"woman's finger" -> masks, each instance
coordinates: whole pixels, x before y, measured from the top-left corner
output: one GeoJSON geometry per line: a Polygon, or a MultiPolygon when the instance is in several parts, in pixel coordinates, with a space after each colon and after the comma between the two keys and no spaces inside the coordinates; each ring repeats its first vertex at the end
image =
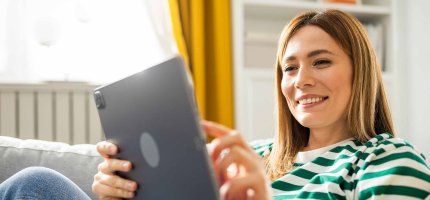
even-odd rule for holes
{"type": "Polygon", "coordinates": [[[120,200],[123,198],[109,197],[101,197],[98,199],[103,200],[120,200]]]}
{"type": "Polygon", "coordinates": [[[223,157],[218,160],[216,169],[216,173],[220,179],[220,184],[224,183],[224,181],[228,179],[234,175],[240,174],[238,170],[245,170],[245,173],[249,174],[250,173],[259,172],[264,173],[260,160],[251,153],[238,146],[233,146],[227,154],[223,157]],[[233,169],[236,171],[231,170],[233,169]]]}
{"type": "Polygon", "coordinates": [[[100,172],[111,175],[118,171],[127,172],[131,170],[132,168],[132,164],[130,161],[114,159],[108,159],[110,158],[106,159],[105,160],[105,161],[99,164],[98,169],[100,172]]]}
{"type": "Polygon", "coordinates": [[[109,175],[101,173],[99,173],[95,175],[94,179],[104,185],[105,185],[121,189],[126,190],[130,192],[132,192],[136,191],[137,187],[137,183],[133,181],[125,179],[122,178],[116,175],[109,175]]]}
{"type": "Polygon", "coordinates": [[[249,152],[238,146],[233,146],[226,155],[223,156],[218,163],[219,169],[220,170],[227,170],[230,165],[233,164],[243,165],[247,171],[255,171],[261,169],[257,166],[261,164],[259,159],[249,152]]]}
{"type": "Polygon", "coordinates": [[[219,138],[218,138],[212,141],[212,148],[210,153],[211,155],[212,160],[217,160],[223,150],[231,148],[233,146],[239,146],[246,150],[250,152],[254,152],[250,146],[249,146],[238,132],[234,131],[232,131],[231,133],[223,137],[219,138]]]}
{"type": "Polygon", "coordinates": [[[108,185],[105,185],[98,181],[94,181],[92,189],[94,193],[98,194],[98,195],[100,199],[117,198],[131,198],[135,196],[134,192],[131,192],[123,189],[112,187],[108,185]]]}
{"type": "Polygon", "coordinates": [[[112,156],[117,154],[118,148],[116,145],[110,142],[105,141],[101,141],[96,144],[96,148],[98,152],[102,157],[107,158],[111,157],[112,156]]]}
{"type": "Polygon", "coordinates": [[[258,178],[257,174],[248,174],[247,176],[237,177],[234,178],[230,180],[221,186],[220,190],[220,194],[223,200],[224,199],[259,199],[254,197],[260,197],[261,200],[262,199],[267,199],[265,198],[261,198],[267,195],[265,191],[258,189],[258,190],[255,188],[266,187],[263,185],[267,184],[263,181],[263,182],[258,178]]]}
{"type": "Polygon", "coordinates": [[[213,122],[207,121],[202,120],[201,123],[205,131],[208,136],[216,137],[216,138],[213,142],[212,140],[210,147],[219,145],[217,144],[222,144],[214,151],[215,155],[219,154],[220,150],[232,145],[240,145],[247,149],[252,150],[247,143],[237,131],[213,122]]]}
{"type": "Polygon", "coordinates": [[[214,138],[222,137],[228,134],[232,130],[228,128],[219,124],[213,122],[202,120],[201,123],[206,134],[209,136],[216,137],[214,138]]]}

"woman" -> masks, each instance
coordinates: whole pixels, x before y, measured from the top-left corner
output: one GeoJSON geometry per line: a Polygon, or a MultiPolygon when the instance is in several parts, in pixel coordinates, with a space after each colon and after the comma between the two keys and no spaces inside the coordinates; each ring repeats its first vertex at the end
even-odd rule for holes
{"type": "MultiPolygon", "coordinates": [[[[380,67],[377,63],[374,51],[364,29],[357,19],[336,9],[319,12],[307,12],[296,17],[286,26],[281,35],[277,54],[276,75],[278,130],[273,142],[258,144],[250,147],[237,132],[212,122],[201,122],[207,134],[217,138],[211,144],[211,154],[215,170],[221,186],[220,193],[226,199],[279,199],[302,198],[335,199],[400,198],[414,197],[420,199],[430,198],[430,169],[423,156],[414,149],[412,145],[392,135],[394,132],[390,113],[384,90],[380,67]]],[[[99,173],[94,176],[93,191],[103,198],[125,198],[132,197],[137,187],[137,183],[114,176],[116,171],[127,171],[131,169],[131,162],[108,158],[116,153],[117,147],[109,142],[102,142],[97,145],[100,154],[106,158],[99,168],[99,173]]]]}

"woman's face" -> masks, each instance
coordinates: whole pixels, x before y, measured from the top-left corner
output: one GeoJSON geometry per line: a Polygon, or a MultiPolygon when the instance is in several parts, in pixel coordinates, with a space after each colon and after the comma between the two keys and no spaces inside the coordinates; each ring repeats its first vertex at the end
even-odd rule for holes
{"type": "Polygon", "coordinates": [[[301,28],[298,31],[289,41],[282,62],[283,77],[281,85],[283,94],[288,104],[290,111],[297,121],[305,127],[312,129],[327,128],[346,127],[346,113],[351,93],[353,72],[352,63],[348,56],[335,41],[332,37],[317,26],[308,25],[301,28]]]}

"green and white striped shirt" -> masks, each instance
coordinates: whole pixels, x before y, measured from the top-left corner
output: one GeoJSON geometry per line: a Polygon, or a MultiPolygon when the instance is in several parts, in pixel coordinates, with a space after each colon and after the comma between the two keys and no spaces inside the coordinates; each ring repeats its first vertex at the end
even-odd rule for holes
{"type": "MultiPolygon", "coordinates": [[[[364,144],[354,139],[349,139],[333,145],[319,149],[306,152],[300,152],[297,156],[295,167],[292,171],[273,182],[272,186],[275,199],[385,199],[430,199],[430,167],[426,164],[424,156],[416,151],[412,145],[401,139],[395,138],[390,134],[385,133],[376,136],[364,144]]],[[[256,151],[261,155],[268,154],[272,147],[272,142],[266,142],[253,145],[256,151]]]]}

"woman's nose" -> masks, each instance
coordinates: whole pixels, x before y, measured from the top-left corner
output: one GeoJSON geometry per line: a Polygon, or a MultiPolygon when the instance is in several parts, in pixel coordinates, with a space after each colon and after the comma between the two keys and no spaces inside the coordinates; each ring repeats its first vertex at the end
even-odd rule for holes
{"type": "Polygon", "coordinates": [[[305,66],[301,66],[303,67],[300,67],[297,74],[295,83],[295,87],[301,89],[308,87],[314,86],[315,84],[315,80],[313,76],[312,72],[310,68],[305,66]]]}

